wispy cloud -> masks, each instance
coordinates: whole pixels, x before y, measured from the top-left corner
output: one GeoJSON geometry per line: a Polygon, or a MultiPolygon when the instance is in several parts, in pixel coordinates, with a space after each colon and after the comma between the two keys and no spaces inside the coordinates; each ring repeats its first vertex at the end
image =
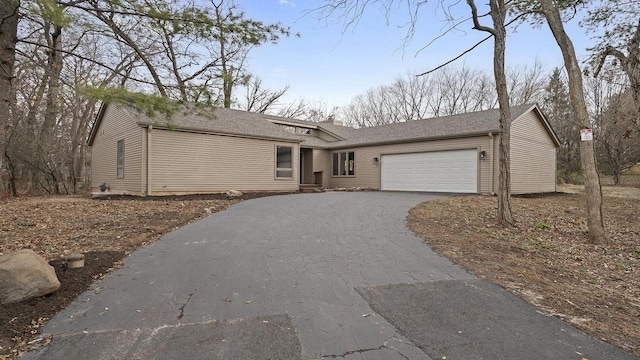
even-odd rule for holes
{"type": "Polygon", "coordinates": [[[291,0],[278,0],[280,5],[287,5],[289,6],[294,7],[296,6],[294,2],[291,0]]]}

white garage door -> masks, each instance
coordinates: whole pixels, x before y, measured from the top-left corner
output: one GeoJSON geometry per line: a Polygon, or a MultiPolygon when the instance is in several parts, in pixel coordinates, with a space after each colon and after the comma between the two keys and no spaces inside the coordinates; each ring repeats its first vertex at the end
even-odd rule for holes
{"type": "Polygon", "coordinates": [[[381,162],[381,190],[440,192],[465,193],[477,193],[477,178],[478,154],[476,149],[460,150],[401,154],[383,155],[381,162]]]}

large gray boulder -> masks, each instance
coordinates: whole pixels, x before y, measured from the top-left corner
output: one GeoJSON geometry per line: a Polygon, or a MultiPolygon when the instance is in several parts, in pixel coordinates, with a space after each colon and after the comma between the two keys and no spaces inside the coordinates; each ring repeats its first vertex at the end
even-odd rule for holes
{"type": "Polygon", "coordinates": [[[6,255],[0,257],[0,303],[7,304],[21,301],[48,294],[55,291],[60,287],[60,283],[56,275],[53,267],[47,263],[47,261],[32,250],[21,250],[14,253],[6,255]]]}

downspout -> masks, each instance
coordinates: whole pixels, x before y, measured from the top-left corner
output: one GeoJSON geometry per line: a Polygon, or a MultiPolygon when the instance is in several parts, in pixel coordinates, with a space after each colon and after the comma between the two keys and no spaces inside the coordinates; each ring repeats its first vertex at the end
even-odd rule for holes
{"type": "Polygon", "coordinates": [[[494,137],[493,133],[489,133],[488,135],[490,139],[490,150],[489,155],[490,165],[489,163],[490,169],[490,184],[489,191],[492,196],[496,194],[494,190],[494,165],[495,161],[494,156],[494,137]]]}
{"type": "Polygon", "coordinates": [[[146,174],[147,180],[147,185],[146,192],[147,196],[151,196],[152,195],[151,184],[152,179],[151,175],[152,153],[151,148],[151,143],[152,139],[151,134],[153,127],[152,125],[149,125],[147,129],[147,170],[146,174]]]}

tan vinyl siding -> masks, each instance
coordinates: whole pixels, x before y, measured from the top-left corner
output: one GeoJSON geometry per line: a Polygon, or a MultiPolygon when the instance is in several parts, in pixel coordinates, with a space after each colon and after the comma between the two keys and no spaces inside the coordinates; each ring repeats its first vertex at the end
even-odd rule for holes
{"type": "Polygon", "coordinates": [[[511,132],[511,188],[513,194],[548,192],[554,192],[556,188],[556,148],[553,141],[536,112],[532,111],[524,114],[512,123],[511,132]]]}
{"type": "Polygon", "coordinates": [[[153,129],[151,133],[151,163],[150,180],[152,195],[172,193],[206,193],[227,191],[231,189],[246,191],[298,191],[299,153],[299,144],[236,137],[153,129]],[[293,147],[293,179],[275,179],[275,167],[276,145],[293,147]]]}
{"type": "Polygon", "coordinates": [[[313,169],[314,173],[322,172],[322,186],[326,188],[330,186],[331,164],[331,152],[327,150],[313,149],[313,169]]]}
{"type": "Polygon", "coordinates": [[[141,194],[141,181],[142,167],[141,154],[143,129],[136,124],[134,119],[130,118],[127,112],[115,105],[111,105],[106,108],[103,120],[98,129],[91,148],[92,163],[91,180],[92,191],[99,191],[96,187],[105,182],[112,192],[123,192],[129,194],[141,194]],[[117,141],[124,139],[124,178],[117,179],[117,141]]]}
{"type": "MultiPolygon", "coordinates": [[[[380,189],[380,163],[374,165],[373,158],[377,156],[380,160],[382,154],[394,154],[418,152],[451,150],[468,149],[474,149],[483,150],[489,152],[490,141],[488,135],[485,136],[455,139],[450,139],[398,144],[365,147],[352,149],[342,149],[338,151],[342,152],[355,151],[355,176],[349,177],[330,177],[330,187],[360,187],[380,189]]],[[[479,191],[482,193],[489,193],[489,159],[484,160],[479,160],[479,191]]],[[[331,154],[328,161],[331,167],[331,154]]]]}

